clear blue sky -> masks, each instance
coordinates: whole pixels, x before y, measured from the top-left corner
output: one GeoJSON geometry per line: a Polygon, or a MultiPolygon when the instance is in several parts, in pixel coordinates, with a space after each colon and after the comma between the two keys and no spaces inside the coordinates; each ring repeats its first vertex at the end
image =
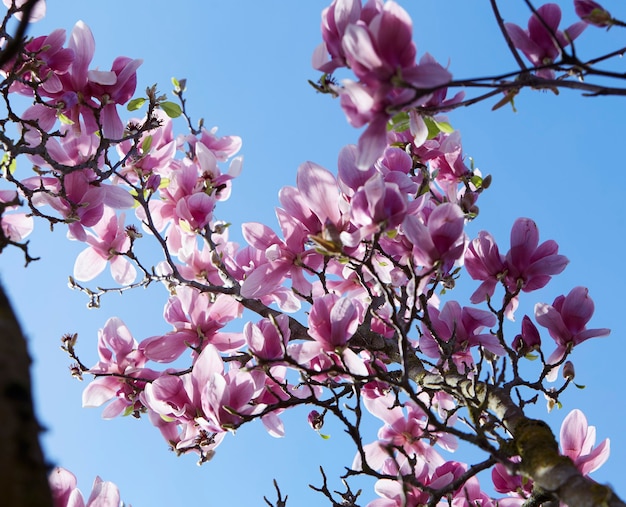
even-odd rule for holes
{"type": "MultiPolygon", "coordinates": [[[[319,14],[328,2],[319,0],[215,1],[111,0],[107,2],[49,1],[47,17],[32,28],[33,36],[61,27],[69,31],[80,18],[91,27],[97,42],[93,65],[107,70],[115,57],[123,55],[145,60],[138,73],[139,90],[158,82],[161,91],[170,91],[170,77],[188,78],[188,105],[195,118],[204,117],[207,126],[219,125],[219,133],[243,136],[244,172],[235,182],[231,200],[219,208],[218,215],[236,225],[253,220],[275,225],[274,213],[279,187],[294,184],[297,165],[310,159],[334,171],[339,148],[358,139],[358,132],[348,126],[337,102],[315,93],[306,82],[318,76],[310,66],[311,52],[319,42],[319,14]]],[[[96,332],[111,315],[122,317],[137,340],[170,330],[160,317],[167,296],[160,288],[104,298],[101,310],[87,310],[85,296],[67,289],[67,278],[82,244],[69,243],[61,231],[51,234],[41,222],[32,238],[32,251],[43,259],[24,270],[19,253],[7,251],[1,256],[0,273],[22,321],[35,359],[34,373],[39,416],[48,430],[43,441],[49,460],[74,472],[86,497],[96,474],[119,485],[123,499],[136,507],[178,505],[263,505],[262,496],[273,496],[272,478],[276,478],[293,506],[325,504],[323,498],[307,489],[309,483],[320,485],[318,467],[323,464],[333,481],[351,461],[355,450],[345,445],[339,427],[324,429],[333,436],[326,442],[306,425],[306,411],[285,415],[287,437],[279,441],[268,436],[259,423],[241,429],[234,438],[228,437],[210,463],[198,468],[192,456],[176,458],[147,420],[121,419],[102,421],[99,409],[80,409],[82,384],[71,378],[58,342],[63,333],[78,332],[81,357],[86,364],[96,363],[96,332]]],[[[624,496],[622,462],[626,461],[624,374],[623,361],[626,354],[623,288],[626,284],[623,265],[626,173],[624,169],[623,98],[584,98],[573,92],[524,92],[516,99],[517,113],[506,107],[492,113],[488,103],[452,113],[449,120],[462,132],[465,151],[482,171],[493,175],[494,184],[480,199],[481,214],[469,231],[490,230],[506,251],[511,224],[519,215],[536,219],[543,239],[555,239],[572,262],[543,292],[533,294],[522,303],[528,313],[537,301],[548,302],[577,285],[588,286],[597,308],[591,327],[612,327],[612,336],[585,342],[574,354],[578,382],[588,387],[563,396],[564,408],[547,415],[542,401],[536,411],[557,430],[570,409],[581,408],[601,438],[611,437],[612,457],[593,477],[613,484],[624,496]]],[[[485,4],[461,0],[400,2],[412,15],[419,55],[428,50],[459,78],[489,74],[515,69],[485,4]]],[[[589,28],[578,40],[579,53],[589,55],[623,45],[623,32],[589,28]]],[[[506,19],[525,25],[528,15],[521,3],[507,1],[506,19]]],[[[572,2],[562,1],[566,24],[575,21],[572,2]]],[[[476,285],[472,282],[455,292],[458,298],[467,297],[476,285]]],[[[371,487],[365,491],[363,504],[375,497],[371,487]]],[[[475,457],[459,453],[454,459],[471,462],[475,457]]],[[[97,282],[107,285],[114,283],[106,273],[97,282]]]]}

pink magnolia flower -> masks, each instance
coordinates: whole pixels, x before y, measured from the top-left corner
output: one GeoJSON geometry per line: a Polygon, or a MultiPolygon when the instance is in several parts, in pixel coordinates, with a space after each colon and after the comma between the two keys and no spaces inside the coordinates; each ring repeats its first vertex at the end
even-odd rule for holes
{"type": "Polygon", "coordinates": [[[451,505],[453,507],[472,507],[480,505],[482,507],[495,507],[499,505],[499,503],[494,501],[485,493],[481,490],[478,478],[475,475],[465,482],[463,486],[457,491],[452,500],[451,505]]]}
{"type": "Polygon", "coordinates": [[[264,390],[266,376],[263,372],[256,370],[251,372],[240,370],[231,362],[229,372],[224,372],[224,364],[216,348],[209,344],[198,357],[191,374],[194,383],[199,391],[201,406],[206,422],[198,421],[202,425],[206,425],[206,429],[213,431],[234,430],[242,421],[241,415],[248,415],[260,412],[265,406],[251,403],[252,400],[260,396],[264,390]]]}
{"type": "Polygon", "coordinates": [[[0,214],[0,227],[5,238],[11,241],[20,242],[31,233],[34,227],[33,217],[29,216],[25,213],[11,213],[7,214],[6,211],[12,210],[17,208],[17,206],[7,206],[6,203],[17,201],[17,192],[10,190],[0,190],[0,210],[3,210],[0,214]]]}
{"type": "Polygon", "coordinates": [[[303,343],[291,343],[288,347],[288,354],[299,363],[315,370],[325,372],[322,376],[327,374],[334,375],[338,371],[347,371],[356,375],[366,375],[370,374],[365,363],[365,359],[357,354],[348,347],[347,343],[354,334],[362,318],[362,308],[357,301],[347,297],[339,297],[334,292],[315,299],[309,315],[309,334],[314,340],[303,343]]]}
{"type": "Polygon", "coordinates": [[[37,37],[25,44],[22,67],[17,67],[15,58],[5,64],[2,71],[5,75],[10,72],[20,76],[20,80],[11,84],[10,91],[30,96],[33,96],[33,88],[20,81],[24,81],[32,83],[40,83],[45,94],[62,92],[63,86],[58,75],[66,73],[74,58],[74,51],[68,48],[63,48],[66,38],[66,30],[58,29],[46,36],[37,37]]]}
{"type": "MultiPolygon", "coordinates": [[[[169,178],[177,146],[177,141],[173,133],[173,121],[161,109],[157,109],[152,112],[154,117],[158,119],[160,125],[156,128],[144,133],[137,143],[136,151],[133,151],[134,141],[125,140],[115,146],[122,159],[126,157],[123,173],[134,184],[137,180],[137,173],[145,175],[154,174],[169,178]]],[[[130,120],[141,124],[145,119],[130,120]]]]}
{"type": "MultiPolygon", "coordinates": [[[[46,0],[39,0],[33,7],[30,15],[29,22],[37,22],[45,16],[46,12],[46,0]]],[[[17,9],[21,9],[23,5],[28,1],[26,0],[2,0],[4,5],[8,8],[11,8],[13,4],[17,9]]],[[[16,11],[15,16],[18,20],[22,20],[22,12],[21,10],[17,12],[16,11]]]]}
{"type": "MultiPolygon", "coordinates": [[[[48,205],[55,209],[68,224],[69,238],[87,242],[87,235],[84,228],[93,226],[103,221],[106,208],[120,209],[132,207],[135,201],[129,192],[120,186],[97,182],[97,175],[90,169],[71,172],[63,176],[62,181],[57,177],[38,176],[27,178],[21,181],[25,186],[33,190],[42,188],[46,190],[37,192],[33,201],[35,205],[48,205]]],[[[63,147],[71,151],[71,144],[63,147]]],[[[69,136],[75,140],[79,137],[69,136]]],[[[110,209],[107,216],[112,213],[110,209]]],[[[66,157],[69,152],[64,152],[66,157]]],[[[60,150],[55,153],[60,154],[60,150]]]]}
{"type": "Polygon", "coordinates": [[[351,221],[356,226],[356,230],[350,234],[346,232],[342,233],[341,238],[344,243],[349,246],[355,246],[364,239],[370,239],[373,234],[394,229],[401,224],[406,215],[408,203],[406,195],[401,192],[399,186],[395,183],[385,181],[381,173],[374,175],[361,187],[355,193],[351,201],[351,221]]]}
{"type": "Polygon", "coordinates": [[[76,131],[83,128],[87,134],[92,134],[100,131],[100,126],[105,137],[112,139],[119,139],[123,136],[124,127],[117,110],[117,106],[126,103],[132,96],[136,87],[136,71],[143,61],[120,56],[114,60],[110,71],[103,71],[89,68],[95,51],[95,41],[92,33],[84,22],[80,21],[73,28],[67,48],[73,53],[74,57],[66,72],[56,73],[61,87],[54,76],[50,86],[39,87],[40,95],[53,99],[48,108],[38,103],[30,108],[42,113],[44,108],[48,110],[46,116],[47,122],[39,125],[43,129],[48,131],[51,127],[49,120],[58,114],[62,114],[72,122],[76,131]]]}
{"type": "Polygon", "coordinates": [[[286,314],[281,314],[272,319],[263,319],[259,323],[255,324],[247,322],[244,327],[244,336],[248,344],[250,352],[258,358],[262,360],[276,360],[284,357],[290,336],[289,322],[289,318],[286,314]]]}
{"type": "MultiPolygon", "coordinates": [[[[395,396],[388,393],[383,396],[372,398],[363,398],[367,410],[385,423],[378,432],[378,440],[364,446],[366,464],[379,471],[390,456],[391,449],[402,449],[395,457],[400,468],[411,459],[415,459],[415,470],[417,475],[430,474],[438,467],[443,464],[444,460],[431,444],[429,440],[432,428],[428,425],[426,415],[418,405],[411,402],[406,402],[401,406],[397,406],[395,396]]],[[[458,444],[453,436],[436,433],[436,439],[439,446],[449,451],[454,451],[458,444]]],[[[363,465],[361,456],[358,452],[351,467],[356,470],[361,470],[363,465]]]]}
{"type": "Polygon", "coordinates": [[[95,478],[91,493],[86,504],[80,491],[77,487],[77,481],[75,475],[63,468],[55,467],[49,477],[49,482],[53,500],[54,507],[120,507],[120,495],[117,486],[111,482],[104,481],[99,477],[95,478]]]}
{"type": "Polygon", "coordinates": [[[429,499],[429,494],[415,486],[408,484],[404,484],[401,480],[381,479],[376,482],[374,488],[375,492],[381,497],[367,504],[367,507],[416,507],[427,504],[429,499]]]}
{"type": "Polygon", "coordinates": [[[549,3],[543,5],[537,9],[537,15],[531,15],[528,24],[528,29],[524,30],[516,24],[510,23],[505,24],[508,33],[515,47],[521,50],[534,66],[540,68],[537,72],[538,76],[548,79],[553,79],[556,73],[551,69],[541,69],[540,67],[554,63],[561,54],[562,48],[567,46],[582,33],[587,24],[583,22],[578,22],[570,26],[564,31],[557,30],[561,20],[561,9],[557,4],[549,3]]]}
{"type": "Polygon", "coordinates": [[[218,295],[213,301],[208,293],[202,293],[196,289],[188,286],[177,287],[177,293],[169,299],[164,311],[165,320],[174,327],[173,331],[164,335],[151,337],[142,341],[140,347],[149,359],[159,362],[172,362],[188,349],[197,351],[210,343],[222,352],[232,352],[241,347],[245,342],[241,333],[222,332],[221,329],[229,322],[241,316],[242,306],[233,297],[224,294],[218,295]]]}
{"type": "Polygon", "coordinates": [[[539,246],[539,234],[537,226],[533,220],[525,218],[520,218],[515,221],[511,231],[511,247],[506,256],[507,278],[510,291],[514,291],[516,286],[520,286],[524,292],[530,292],[543,287],[548,283],[552,276],[563,271],[569,262],[565,256],[558,254],[558,244],[552,240],[545,241],[539,246]]]}
{"type": "Polygon", "coordinates": [[[356,127],[368,125],[359,140],[357,164],[360,169],[367,170],[384,151],[387,136],[386,127],[395,107],[407,109],[408,105],[421,105],[433,98],[433,93],[416,94],[411,88],[426,90],[444,84],[452,79],[450,73],[429,55],[425,55],[418,64],[415,60],[417,51],[412,39],[412,21],[406,12],[395,2],[371,1],[362,8],[360,0],[337,0],[323,12],[322,27],[323,44],[315,50],[313,65],[324,72],[331,72],[339,67],[349,66],[360,81],[343,80],[341,87],[333,87],[341,97],[341,105],[351,124],[356,127]],[[326,61],[329,53],[332,60],[326,61]]]}
{"type": "Polygon", "coordinates": [[[358,22],[361,16],[361,0],[334,0],[331,5],[322,11],[322,21],[321,28],[323,41],[315,51],[313,58],[313,67],[325,73],[332,73],[336,68],[346,66],[345,54],[341,43],[347,27],[351,24],[358,22]],[[329,62],[326,54],[330,54],[331,59],[329,62]]]}
{"type": "Polygon", "coordinates": [[[356,331],[360,318],[358,309],[351,299],[343,298],[331,293],[315,300],[309,315],[309,333],[325,350],[332,351],[339,348],[343,348],[356,331]]]}
{"type": "MultiPolygon", "coordinates": [[[[153,379],[157,376],[155,371],[144,368],[147,359],[142,351],[138,350],[138,346],[125,324],[118,318],[109,318],[98,334],[98,352],[100,360],[88,372],[95,374],[116,374],[145,379],[153,379]]],[[[95,378],[83,391],[82,399],[83,407],[98,407],[109,401],[115,400],[104,409],[102,416],[106,418],[113,418],[128,410],[140,409],[142,405],[138,399],[146,384],[146,380],[131,380],[112,375],[106,375],[95,378]]]]}
{"type": "Polygon", "coordinates": [[[511,347],[521,355],[525,355],[529,353],[533,350],[537,350],[541,345],[541,338],[538,330],[534,324],[526,314],[522,319],[521,333],[515,337],[511,347]]]}
{"type": "MultiPolygon", "coordinates": [[[[610,335],[610,329],[605,328],[595,329],[587,329],[587,325],[594,312],[594,304],[588,293],[588,289],[580,286],[573,288],[567,296],[558,296],[551,305],[541,303],[535,304],[535,317],[537,322],[548,329],[550,335],[556,342],[557,348],[547,360],[547,364],[553,364],[561,360],[570,349],[590,338],[610,335]]],[[[554,367],[549,378],[554,379],[559,370],[554,367]]]]}
{"type": "Polygon", "coordinates": [[[477,238],[471,241],[465,253],[464,265],[473,280],[482,280],[481,284],[471,296],[470,301],[475,304],[482,302],[487,298],[493,296],[496,286],[499,281],[506,273],[506,267],[504,261],[504,257],[500,253],[496,242],[489,232],[484,231],[480,231],[477,238]]]}
{"type": "MultiPolygon", "coordinates": [[[[492,470],[491,475],[495,490],[500,493],[509,493],[512,498],[528,498],[532,492],[533,486],[533,481],[518,474],[514,474],[510,473],[506,466],[501,463],[497,463],[492,470]]],[[[519,463],[521,459],[517,456],[511,458],[511,463],[519,463]]]]}
{"type": "Polygon", "coordinates": [[[588,426],[587,420],[584,414],[578,409],[574,409],[567,415],[562,424],[560,432],[560,442],[562,453],[570,458],[583,475],[587,475],[596,470],[608,459],[610,452],[610,442],[607,438],[594,448],[596,437],[596,430],[594,426],[588,426]]]}
{"type": "Polygon", "coordinates": [[[80,281],[89,281],[96,277],[105,269],[106,265],[110,263],[111,273],[115,281],[122,285],[131,284],[136,278],[136,269],[124,255],[130,248],[130,238],[124,226],[124,214],[117,216],[114,211],[107,207],[103,211],[102,218],[92,227],[95,233],[87,233],[85,240],[90,246],[79,254],[74,264],[74,278],[80,281]]]}
{"type": "Polygon", "coordinates": [[[443,271],[447,271],[452,265],[457,260],[462,256],[465,245],[465,235],[463,231],[465,222],[464,214],[458,205],[450,203],[444,203],[436,207],[429,215],[426,224],[414,215],[407,215],[403,223],[403,232],[413,245],[413,252],[417,265],[429,268],[433,267],[439,262],[443,271]]]}
{"type": "Polygon", "coordinates": [[[472,369],[474,363],[471,353],[471,348],[481,346],[499,356],[505,355],[505,351],[495,335],[487,330],[496,324],[496,318],[491,312],[469,307],[461,307],[457,301],[448,301],[441,311],[433,307],[428,308],[429,319],[437,337],[435,338],[426,324],[422,324],[422,335],[419,340],[419,349],[429,357],[444,359],[447,361],[451,358],[461,373],[472,369]],[[446,343],[450,343],[449,347],[446,351],[446,343]]]}
{"type": "MultiPolygon", "coordinates": [[[[477,303],[492,297],[498,283],[503,282],[511,294],[519,291],[530,292],[544,287],[550,280],[553,275],[561,273],[569,262],[565,256],[558,254],[558,244],[552,239],[539,244],[539,232],[535,222],[527,218],[518,218],[513,225],[510,237],[510,249],[504,258],[500,253],[496,242],[488,232],[481,231],[478,237],[472,241],[465,255],[465,265],[471,277],[482,282],[478,289],[471,295],[471,302],[477,303]]],[[[514,298],[506,312],[511,319],[518,300],[514,298]]]]}

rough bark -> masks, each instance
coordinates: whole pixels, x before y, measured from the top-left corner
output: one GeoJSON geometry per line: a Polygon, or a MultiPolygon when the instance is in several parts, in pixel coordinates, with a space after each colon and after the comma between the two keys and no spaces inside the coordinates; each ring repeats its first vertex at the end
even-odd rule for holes
{"type": "Polygon", "coordinates": [[[420,383],[432,387],[436,385],[445,385],[449,388],[454,387],[464,398],[476,400],[477,404],[487,406],[489,410],[501,420],[513,437],[514,447],[521,458],[520,468],[523,474],[533,480],[535,492],[551,494],[570,507],[626,507],[626,503],[617,496],[609,486],[602,485],[589,478],[582,475],[570,458],[560,455],[558,442],[548,425],[543,421],[526,417],[523,411],[504,390],[482,383],[471,382],[465,377],[452,375],[444,377],[422,373],[420,383]]]}
{"type": "Polygon", "coordinates": [[[52,507],[52,500],[47,479],[47,469],[39,441],[40,427],[35,416],[31,392],[30,369],[31,360],[28,353],[26,341],[5,293],[0,286],[0,492],[1,504],[14,507],[52,507]]]}
{"type": "Polygon", "coordinates": [[[582,475],[570,458],[560,455],[558,443],[552,431],[544,421],[528,418],[506,390],[483,382],[472,381],[465,376],[451,373],[443,375],[428,371],[416,356],[410,356],[403,360],[395,340],[386,340],[377,334],[361,329],[353,339],[354,343],[361,347],[384,352],[394,363],[405,364],[409,377],[423,388],[457,393],[457,399],[489,411],[499,419],[512,436],[514,448],[521,458],[520,471],[534,482],[535,492],[539,495],[553,496],[570,507],[626,507],[626,503],[615,494],[611,487],[602,485],[582,475]]]}

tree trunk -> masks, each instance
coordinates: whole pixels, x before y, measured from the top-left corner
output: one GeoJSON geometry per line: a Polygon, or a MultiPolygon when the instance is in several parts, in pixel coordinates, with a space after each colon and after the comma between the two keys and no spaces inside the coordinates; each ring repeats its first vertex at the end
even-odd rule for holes
{"type": "Polygon", "coordinates": [[[0,286],[0,492],[1,504],[13,507],[52,507],[52,500],[47,478],[47,469],[39,441],[40,426],[35,416],[31,392],[30,369],[31,360],[28,353],[25,339],[4,290],[0,286]]]}

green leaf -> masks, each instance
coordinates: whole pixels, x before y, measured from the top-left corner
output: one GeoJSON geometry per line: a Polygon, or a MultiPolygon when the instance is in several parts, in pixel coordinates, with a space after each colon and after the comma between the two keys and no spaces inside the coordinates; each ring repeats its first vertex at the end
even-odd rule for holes
{"type": "Polygon", "coordinates": [[[148,135],[143,141],[141,147],[142,153],[145,154],[149,152],[153,139],[152,135],[148,135]]]}
{"type": "Polygon", "coordinates": [[[481,188],[483,179],[479,176],[477,175],[473,175],[470,180],[473,185],[478,189],[481,188]]]}
{"type": "Polygon", "coordinates": [[[449,122],[440,122],[436,120],[432,117],[424,116],[423,119],[427,127],[428,131],[428,139],[432,139],[436,137],[440,132],[449,133],[447,134],[454,132],[454,129],[449,122]]]}
{"type": "Polygon", "coordinates": [[[325,440],[327,440],[331,438],[330,435],[326,435],[321,433],[319,433],[320,437],[325,440]]]}
{"type": "Polygon", "coordinates": [[[179,117],[182,113],[180,106],[173,102],[167,101],[160,104],[161,109],[171,118],[175,118],[179,117]]]}
{"type": "Polygon", "coordinates": [[[387,131],[403,132],[409,130],[410,126],[410,118],[407,112],[402,111],[391,118],[390,122],[387,125],[387,131]]]}
{"type": "Polygon", "coordinates": [[[581,390],[586,388],[586,386],[584,385],[579,384],[575,383],[574,384],[578,389],[582,389],[581,390]]]}
{"type": "Polygon", "coordinates": [[[134,411],[134,405],[131,405],[127,406],[123,413],[123,417],[125,417],[131,415],[134,411]]]}
{"type": "Polygon", "coordinates": [[[145,102],[146,102],[146,98],[141,97],[133,99],[128,103],[127,108],[130,111],[134,111],[142,107],[145,102]]]}
{"type": "Polygon", "coordinates": [[[171,81],[174,87],[174,93],[178,95],[186,90],[186,79],[180,79],[180,80],[172,76],[171,81]]]}
{"type": "Polygon", "coordinates": [[[454,129],[450,123],[446,122],[439,122],[435,121],[436,124],[440,131],[446,133],[450,134],[450,133],[454,132],[454,129]]]}
{"type": "Polygon", "coordinates": [[[74,121],[72,120],[64,114],[63,113],[59,113],[58,116],[57,116],[60,122],[67,125],[73,125],[74,123],[74,121]]]}
{"type": "Polygon", "coordinates": [[[8,153],[5,153],[2,159],[1,163],[2,167],[6,170],[8,164],[8,172],[9,174],[13,174],[17,166],[16,159],[11,157],[8,153]],[[7,162],[10,160],[10,163],[7,162]]]}
{"type": "Polygon", "coordinates": [[[537,359],[538,359],[538,355],[530,353],[528,355],[527,353],[524,357],[529,360],[534,361],[537,359]]]}

